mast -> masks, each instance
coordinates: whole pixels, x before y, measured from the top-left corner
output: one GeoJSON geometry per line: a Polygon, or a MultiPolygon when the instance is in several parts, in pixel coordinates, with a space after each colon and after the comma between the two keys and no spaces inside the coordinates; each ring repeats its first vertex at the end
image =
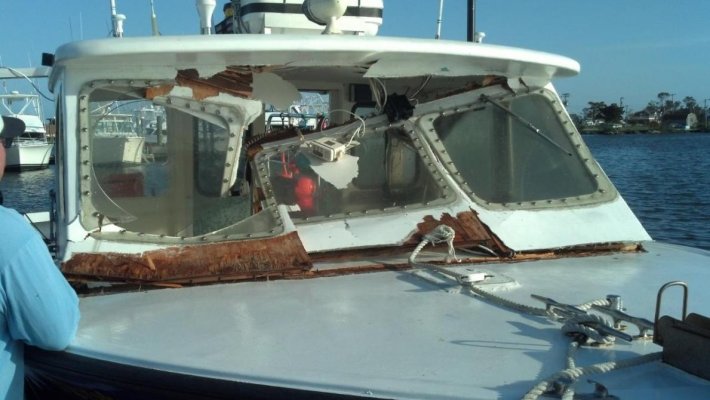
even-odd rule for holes
{"type": "Polygon", "coordinates": [[[157,18],[154,7],[154,1],[150,0],[151,14],[151,21],[152,35],[154,36],[158,36],[160,35],[158,27],[157,18]]]}
{"type": "Polygon", "coordinates": [[[484,37],[486,36],[484,32],[476,32],[476,0],[468,0],[467,15],[467,41],[477,43],[481,43],[484,37]]]}
{"type": "Polygon", "coordinates": [[[440,0],[439,3],[439,12],[437,22],[437,27],[435,37],[435,39],[440,39],[441,35],[441,28],[443,20],[443,12],[444,0],[440,0]]]}
{"type": "Polygon", "coordinates": [[[475,42],[475,8],[476,4],[475,0],[468,0],[467,11],[467,41],[471,42],[475,42]]]}

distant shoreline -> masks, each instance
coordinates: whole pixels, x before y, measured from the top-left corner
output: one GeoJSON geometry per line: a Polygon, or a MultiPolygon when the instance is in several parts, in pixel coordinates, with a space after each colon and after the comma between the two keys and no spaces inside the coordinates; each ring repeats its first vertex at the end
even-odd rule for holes
{"type": "Polygon", "coordinates": [[[579,128],[579,132],[584,135],[587,134],[602,134],[606,135],[627,134],[668,134],[691,133],[710,133],[710,131],[701,129],[695,129],[691,130],[667,128],[661,129],[654,127],[639,125],[625,125],[620,127],[600,126],[579,128]]]}

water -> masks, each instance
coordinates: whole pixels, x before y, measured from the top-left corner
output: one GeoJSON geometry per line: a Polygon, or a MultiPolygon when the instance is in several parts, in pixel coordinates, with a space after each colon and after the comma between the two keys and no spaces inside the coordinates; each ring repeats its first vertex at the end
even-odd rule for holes
{"type": "MultiPolygon", "coordinates": [[[[628,135],[607,136],[601,135],[586,135],[585,140],[604,170],[654,239],[669,242],[710,249],[710,155],[710,133],[690,133],[686,134],[628,135]]],[[[46,170],[17,173],[6,173],[0,184],[0,190],[4,194],[5,206],[25,212],[48,210],[49,200],[48,191],[53,185],[55,165],[46,170]]]]}
{"type": "Polygon", "coordinates": [[[611,135],[590,135],[583,137],[600,164],[652,237],[657,240],[710,249],[710,142],[710,133],[683,133],[679,134],[611,135]]]}
{"type": "Polygon", "coordinates": [[[21,212],[25,212],[48,211],[50,207],[49,190],[54,187],[54,183],[55,165],[50,165],[50,167],[42,170],[18,172],[5,172],[4,176],[0,182],[0,187],[4,200],[4,206],[16,209],[21,212]]]}

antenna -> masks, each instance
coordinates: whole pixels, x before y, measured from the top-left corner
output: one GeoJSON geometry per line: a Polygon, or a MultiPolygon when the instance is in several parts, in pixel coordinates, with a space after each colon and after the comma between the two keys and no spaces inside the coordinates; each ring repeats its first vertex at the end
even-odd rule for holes
{"type": "Polygon", "coordinates": [[[208,35],[212,34],[212,17],[214,10],[216,6],[216,0],[196,0],[196,5],[200,20],[200,33],[204,35],[208,35]]]}
{"type": "Polygon", "coordinates": [[[110,4],[111,16],[113,27],[112,36],[118,38],[123,37],[123,24],[126,18],[126,16],[122,14],[116,14],[116,4],[115,0],[110,0],[110,4]]]}
{"type": "Polygon", "coordinates": [[[471,42],[475,42],[475,27],[476,11],[475,13],[476,4],[475,0],[468,0],[467,3],[468,7],[467,8],[467,41],[471,42]]]}
{"type": "Polygon", "coordinates": [[[154,36],[158,36],[160,35],[158,27],[157,18],[154,7],[154,1],[150,0],[151,14],[151,21],[152,35],[154,36]]]}
{"type": "Polygon", "coordinates": [[[467,3],[467,41],[477,43],[481,43],[486,35],[484,32],[476,32],[476,0],[468,0],[467,3]]]}
{"type": "Polygon", "coordinates": [[[436,25],[437,25],[435,37],[435,39],[440,39],[441,35],[441,30],[443,19],[443,14],[444,0],[440,0],[439,3],[439,12],[437,21],[436,25]]]}

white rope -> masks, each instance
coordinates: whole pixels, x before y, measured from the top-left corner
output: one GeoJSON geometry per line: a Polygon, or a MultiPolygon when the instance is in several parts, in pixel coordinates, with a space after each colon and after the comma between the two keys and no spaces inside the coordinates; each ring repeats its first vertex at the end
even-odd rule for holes
{"type": "MultiPolygon", "coordinates": [[[[605,334],[594,328],[595,325],[611,326],[605,319],[597,315],[586,313],[580,313],[576,315],[561,316],[565,323],[561,329],[565,333],[575,337],[568,347],[565,363],[566,368],[535,385],[523,398],[523,400],[535,400],[545,393],[555,389],[562,399],[574,400],[574,383],[582,376],[609,372],[615,370],[639,365],[660,359],[662,353],[654,353],[630,359],[595,364],[581,368],[576,366],[575,357],[581,343],[579,339],[591,340],[603,344],[609,344],[614,342],[615,338],[605,334]]],[[[462,275],[437,265],[416,262],[416,257],[428,243],[435,244],[445,242],[449,245],[449,256],[457,260],[454,250],[453,243],[455,232],[452,228],[446,225],[439,225],[430,232],[424,235],[422,240],[409,257],[409,261],[412,266],[433,270],[453,277],[460,283],[474,293],[494,304],[526,314],[541,316],[546,316],[554,320],[561,320],[560,316],[553,312],[554,306],[548,309],[524,305],[495,295],[482,289],[474,284],[463,280],[462,275]]],[[[594,305],[607,306],[611,303],[606,299],[597,299],[575,306],[585,312],[594,305]]]]}
{"type": "Polygon", "coordinates": [[[592,308],[593,305],[595,305],[607,307],[610,305],[610,301],[608,299],[604,298],[605,299],[598,299],[587,302],[576,306],[576,308],[578,308],[582,310],[587,311],[592,308]]]}
{"type": "Polygon", "coordinates": [[[554,388],[555,382],[563,381],[570,382],[570,385],[577,381],[580,377],[588,375],[605,373],[624,368],[636,366],[655,361],[660,360],[662,356],[661,352],[648,354],[630,359],[600,363],[581,368],[568,368],[560,371],[535,385],[526,395],[521,398],[524,400],[536,400],[543,394],[554,388]]]}
{"type": "Polygon", "coordinates": [[[568,318],[562,328],[562,331],[566,334],[574,336],[574,335],[581,334],[587,338],[600,344],[607,345],[612,344],[615,340],[615,338],[611,336],[603,334],[591,326],[585,325],[589,323],[606,325],[610,327],[609,323],[603,318],[599,316],[591,314],[581,314],[568,318]]]}

